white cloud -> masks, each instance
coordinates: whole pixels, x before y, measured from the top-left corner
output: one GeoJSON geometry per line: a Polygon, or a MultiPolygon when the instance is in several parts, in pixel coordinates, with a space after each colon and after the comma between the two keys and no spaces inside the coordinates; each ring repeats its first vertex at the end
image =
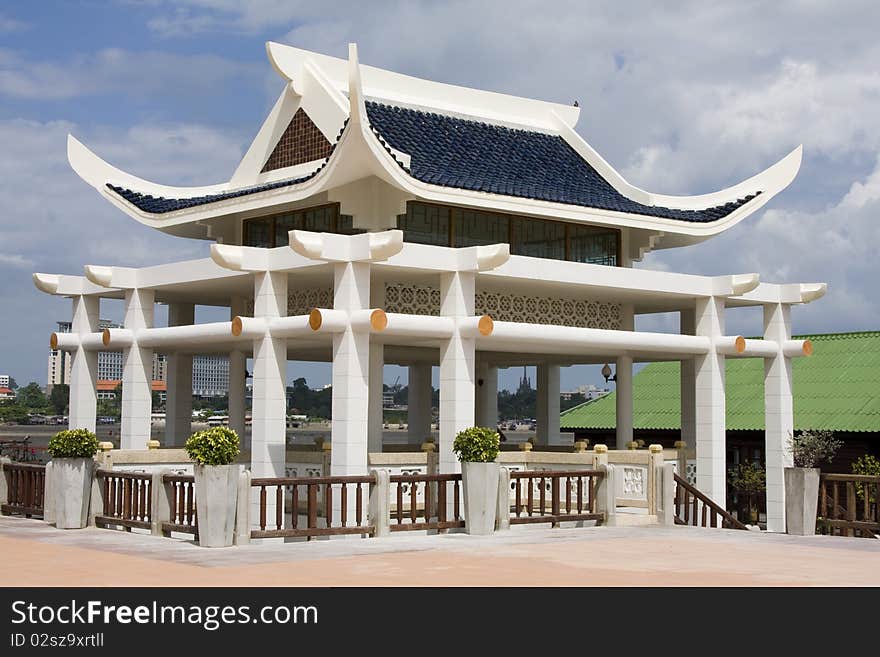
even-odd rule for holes
{"type": "Polygon", "coordinates": [[[22,31],[28,29],[30,25],[22,21],[0,14],[0,34],[5,34],[22,31]]]}
{"type": "MultiPolygon", "coordinates": [[[[837,202],[817,211],[799,211],[780,208],[767,210],[757,220],[751,219],[704,244],[684,249],[655,252],[649,255],[642,266],[649,269],[661,268],[711,275],[747,272],[760,272],[762,281],[777,283],[828,282],[828,291],[826,297],[796,310],[795,331],[830,331],[876,329],[880,324],[880,291],[877,287],[877,250],[880,245],[877,229],[877,218],[880,214],[880,156],[873,170],[863,181],[856,182],[837,202]]],[[[752,315],[750,324],[733,310],[727,329],[754,334],[760,328],[759,319],[752,315]]]]}
{"type": "Polygon", "coordinates": [[[116,48],[106,48],[93,53],[76,55],[64,60],[33,61],[14,51],[0,49],[0,95],[27,100],[56,100],[107,93],[123,94],[127,97],[151,98],[157,93],[173,92],[177,97],[198,95],[213,92],[221,85],[231,79],[259,75],[264,72],[249,65],[213,55],[182,55],[158,51],[135,52],[116,48]]]}
{"type": "Polygon", "coordinates": [[[0,265],[6,265],[10,267],[14,267],[29,268],[33,266],[33,261],[18,254],[14,254],[0,253],[0,265]]]}

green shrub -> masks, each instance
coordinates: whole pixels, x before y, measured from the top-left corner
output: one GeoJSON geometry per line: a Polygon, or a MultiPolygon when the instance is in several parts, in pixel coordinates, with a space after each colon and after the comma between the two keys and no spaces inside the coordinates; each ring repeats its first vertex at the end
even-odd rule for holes
{"type": "Polygon", "coordinates": [[[88,458],[94,456],[98,449],[98,443],[96,435],[87,429],[74,429],[70,430],[62,430],[51,437],[48,445],[47,450],[53,458],[88,458]]]}
{"type": "Polygon", "coordinates": [[[453,446],[453,450],[460,462],[491,462],[495,460],[500,450],[500,437],[496,430],[486,427],[471,427],[460,432],[456,435],[453,446]]]}
{"type": "Polygon", "coordinates": [[[833,432],[825,430],[805,430],[796,436],[789,436],[789,446],[792,452],[795,467],[812,468],[819,462],[824,460],[831,463],[834,456],[843,443],[834,437],[833,432]]]}
{"type": "Polygon", "coordinates": [[[197,463],[203,465],[227,465],[233,462],[236,457],[240,452],[239,445],[239,436],[235,431],[226,427],[218,426],[192,434],[185,444],[185,449],[190,458],[197,463]]]}
{"type": "Polygon", "coordinates": [[[740,463],[735,467],[728,470],[728,483],[732,488],[741,493],[748,495],[758,494],[764,491],[766,487],[766,475],[765,468],[759,463],[749,462],[751,463],[740,463]]]}
{"type": "MultiPolygon", "coordinates": [[[[880,476],[880,461],[872,455],[867,454],[860,457],[852,463],[851,469],[853,474],[874,476],[880,476]]],[[[859,499],[864,500],[865,491],[865,485],[856,482],[855,487],[859,499]]],[[[871,493],[869,502],[872,504],[876,501],[875,496],[871,493]]]]}

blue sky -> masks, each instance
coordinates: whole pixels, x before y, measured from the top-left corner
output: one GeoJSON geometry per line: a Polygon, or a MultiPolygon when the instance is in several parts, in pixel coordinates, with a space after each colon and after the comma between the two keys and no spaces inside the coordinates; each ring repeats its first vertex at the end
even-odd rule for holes
{"type": "MultiPolygon", "coordinates": [[[[344,57],[348,41],[357,41],[362,62],[422,77],[561,102],[581,102],[579,132],[635,184],[663,193],[704,193],[756,174],[802,142],[805,149],[804,165],[795,183],[758,214],[724,235],[696,247],[650,254],[639,267],[713,274],[757,271],[770,282],[828,281],[828,297],[793,314],[797,332],[880,329],[876,225],[880,210],[880,48],[876,39],[880,16],[873,2],[671,3],[556,2],[551,12],[540,2],[300,2],[295,0],[77,1],[61,2],[7,2],[0,5],[0,208],[0,310],[3,314],[0,369],[19,380],[45,383],[46,341],[55,321],[69,317],[69,303],[38,293],[29,280],[32,271],[80,274],[83,263],[145,265],[206,255],[208,243],[167,237],[133,222],[107,204],[74,175],[65,161],[65,137],[71,132],[109,161],[142,177],[170,184],[207,184],[227,179],[283,86],[265,58],[264,42],[275,40],[344,57]]],[[[728,313],[729,332],[760,333],[756,313],[728,313]]],[[[563,373],[563,387],[601,382],[594,370],[575,369],[563,373]]],[[[327,367],[290,365],[290,376],[306,375],[315,385],[327,382],[327,367]]],[[[673,331],[676,322],[668,316],[640,319],[639,327],[673,331]]],[[[512,370],[502,375],[503,385],[513,386],[521,372],[512,370]]],[[[119,317],[119,304],[107,303],[103,315],[119,317]]]]}

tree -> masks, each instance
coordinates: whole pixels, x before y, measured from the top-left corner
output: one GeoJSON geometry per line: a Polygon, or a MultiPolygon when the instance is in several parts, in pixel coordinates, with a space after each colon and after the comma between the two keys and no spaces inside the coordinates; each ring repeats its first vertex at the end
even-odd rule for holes
{"type": "Polygon", "coordinates": [[[52,389],[49,399],[49,402],[53,410],[56,415],[63,415],[68,407],[69,401],[69,385],[65,384],[55,384],[52,389]]]}
{"type": "Polygon", "coordinates": [[[8,387],[12,390],[15,390],[19,388],[19,387],[17,383],[14,378],[14,377],[9,376],[9,383],[8,387]]]}
{"type": "Polygon", "coordinates": [[[48,406],[48,402],[44,393],[36,382],[31,382],[26,387],[18,389],[17,400],[20,405],[28,409],[38,409],[43,410],[48,406]]]}

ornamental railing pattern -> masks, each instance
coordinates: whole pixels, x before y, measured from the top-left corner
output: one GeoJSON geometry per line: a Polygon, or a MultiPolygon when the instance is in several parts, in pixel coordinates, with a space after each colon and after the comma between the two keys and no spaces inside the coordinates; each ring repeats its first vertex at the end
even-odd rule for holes
{"type": "MultiPolygon", "coordinates": [[[[588,299],[580,299],[568,297],[553,297],[531,296],[491,290],[478,290],[475,295],[475,315],[487,314],[497,321],[506,321],[619,330],[621,325],[619,304],[588,299]]],[[[385,312],[436,316],[440,315],[440,290],[431,286],[394,283],[386,283],[384,306],[385,312]]]]}

